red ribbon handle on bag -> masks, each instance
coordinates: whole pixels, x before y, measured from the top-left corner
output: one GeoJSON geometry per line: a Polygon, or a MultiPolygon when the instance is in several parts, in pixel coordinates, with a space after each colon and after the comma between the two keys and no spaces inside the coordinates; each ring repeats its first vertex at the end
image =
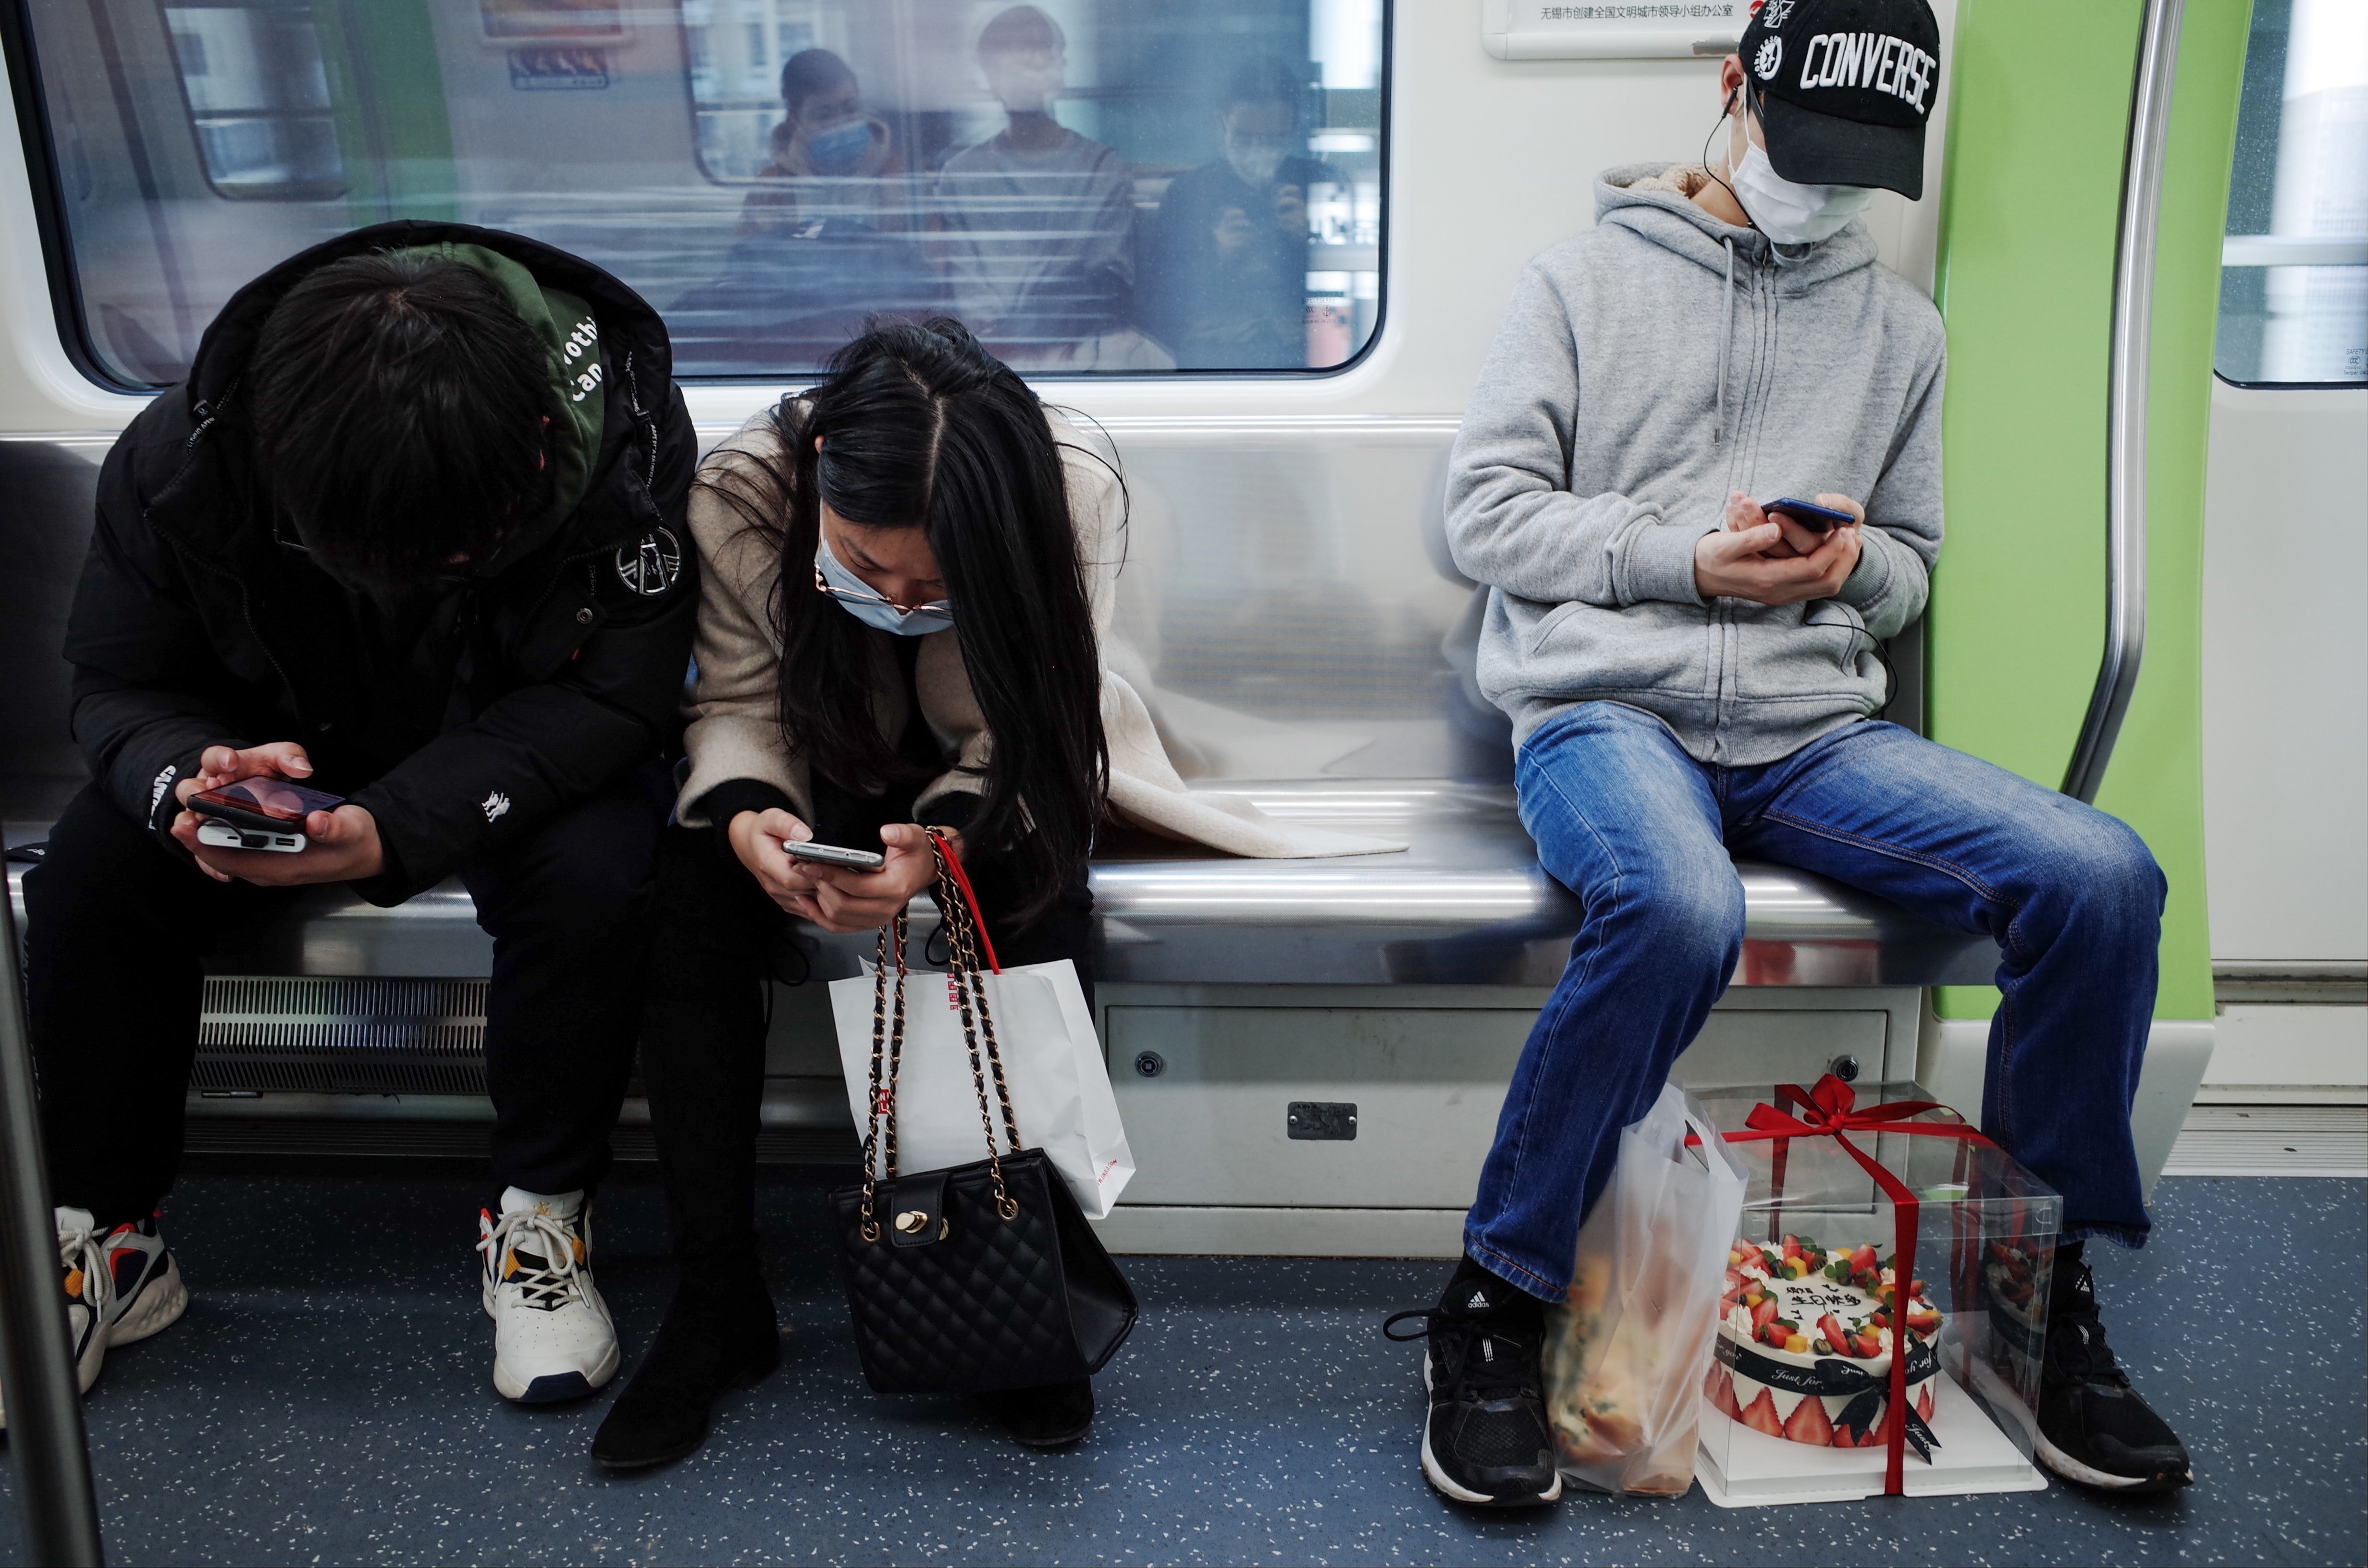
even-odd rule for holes
{"type": "Polygon", "coordinates": [[[1905,1366],[1909,1341],[1908,1312],[1912,1301],[1919,1204],[1915,1193],[1886,1168],[1850,1142],[1846,1132],[1894,1132],[1953,1138],[1987,1144],[1991,1142],[1969,1123],[1915,1122],[1912,1118],[1942,1108],[1937,1102],[1916,1100],[1890,1102],[1858,1110],[1853,1089],[1829,1073],[1807,1091],[1792,1085],[1779,1085],[1776,1097],[1799,1109],[1797,1116],[1764,1103],[1753,1107],[1744,1129],[1723,1134],[1727,1142],[1777,1140],[1777,1184],[1781,1188],[1782,1152],[1792,1138],[1830,1137],[1869,1175],[1895,1207],[1893,1345],[1887,1391],[1884,1494],[1903,1494],[1907,1421],[1905,1366]]]}
{"type": "Polygon", "coordinates": [[[1000,967],[970,880],[946,833],[935,826],[924,829],[937,847],[969,911],[990,971],[1000,974],[1000,967]]]}

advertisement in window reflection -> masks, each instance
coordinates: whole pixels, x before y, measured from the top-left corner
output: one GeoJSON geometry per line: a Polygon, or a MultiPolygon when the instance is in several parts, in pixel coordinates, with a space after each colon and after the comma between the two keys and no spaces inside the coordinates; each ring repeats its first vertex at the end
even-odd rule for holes
{"type": "Polygon", "coordinates": [[[583,0],[416,0],[333,8],[279,0],[154,7],[30,0],[58,185],[91,358],[124,385],[164,384],[183,375],[204,324],[234,288],[286,256],[346,229],[404,216],[481,223],[537,236],[605,266],[666,313],[681,375],[763,379],[811,375],[871,316],[957,315],[1011,364],[1034,376],[1326,371],[1354,360],[1376,330],[1382,301],[1384,0],[699,0],[635,8],[583,0]]]}

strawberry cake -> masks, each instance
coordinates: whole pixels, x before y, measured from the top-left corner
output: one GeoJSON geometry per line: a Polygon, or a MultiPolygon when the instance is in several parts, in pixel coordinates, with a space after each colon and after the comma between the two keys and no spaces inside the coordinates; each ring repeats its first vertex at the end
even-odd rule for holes
{"type": "MultiPolygon", "coordinates": [[[[1729,1253],[1716,1354],[1704,1388],[1710,1403],[1727,1416],[1770,1436],[1827,1447],[1881,1447],[1888,1440],[1884,1410],[1895,1340],[1892,1303],[1898,1292],[1893,1268],[1871,1245],[1828,1251],[1809,1237],[1787,1235],[1776,1246],[1739,1240],[1729,1253]]],[[[1935,1346],[1941,1320],[1918,1279],[1907,1293],[1908,1443],[1928,1462],[1938,1359],[1935,1346]]]]}

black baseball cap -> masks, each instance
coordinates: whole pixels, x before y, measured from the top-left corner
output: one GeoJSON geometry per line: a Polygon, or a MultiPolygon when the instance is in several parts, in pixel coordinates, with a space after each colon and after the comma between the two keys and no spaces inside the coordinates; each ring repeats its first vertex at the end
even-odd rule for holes
{"type": "Polygon", "coordinates": [[[1778,175],[1797,183],[1887,188],[1917,200],[1922,192],[1926,127],[1940,87],[1939,28],[1927,0],[1755,0],[1737,51],[1765,132],[1767,157],[1778,175]]]}

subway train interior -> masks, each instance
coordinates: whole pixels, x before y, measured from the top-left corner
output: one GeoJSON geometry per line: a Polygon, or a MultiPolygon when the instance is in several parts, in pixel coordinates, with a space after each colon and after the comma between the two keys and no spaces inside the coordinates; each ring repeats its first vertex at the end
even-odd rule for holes
{"type": "MultiPolygon", "coordinates": [[[[162,1213],[190,1296],[173,1332],[120,1350],[80,1406],[101,1541],[113,1562],[2352,1562],[2368,1560],[2362,1277],[2368,1143],[2368,2],[2350,0],[1937,0],[1920,199],[1881,189],[1860,215],[1880,263],[1940,309],[1946,536],[1924,611],[1880,648],[1891,722],[2127,822],[2166,876],[2154,1015],[2128,1116],[2155,1230],[2143,1249],[2090,1248],[2122,1366],[2192,1454],[2192,1485],[2137,1499],[2069,1484],[1737,1508],[1733,1496],[1566,1494],[1546,1510],[1475,1512],[1425,1486],[1423,1351],[1383,1338],[1384,1315],[1429,1305],[1455,1261],[1509,1082],[1584,915],[1517,815],[1514,727],[1480,687],[1491,592],[1450,549],[1452,454],[1524,267],[1595,222],[1604,170],[1715,160],[1723,68],[1769,0],[1548,6],[1531,0],[0,0],[13,111],[0,124],[0,789],[16,930],[53,823],[89,781],[63,646],[109,449],[189,368],[214,314],[250,278],[348,230],[408,219],[518,233],[589,261],[655,308],[702,452],[803,386],[871,318],[953,314],[1117,459],[1128,506],[1103,660],[1136,692],[1185,790],[1279,823],[1406,846],[1321,858],[1246,858],[1113,824],[1093,853],[1094,1026],[1136,1172],[1096,1232],[1142,1301],[1139,1326],[1102,1375],[1091,1436],[1058,1452],[1016,1448],[956,1398],[873,1393],[857,1359],[825,1207],[861,1158],[825,982],[861,975],[871,940],[796,928],[768,989],[757,1201],[782,1369],[719,1405],[706,1447],[666,1469],[610,1474],[586,1458],[606,1403],[513,1404],[489,1388],[474,1251],[494,1114],[484,1056],[494,943],[457,879],[384,908],[329,882],[267,922],[210,933],[180,1176],[162,1213]],[[783,71],[823,50],[839,135],[803,131],[783,71]],[[992,51],[997,29],[1037,29],[1032,77],[992,51]]],[[[1741,959],[1670,1080],[1695,1095],[1912,1083],[1977,1120],[1991,1062],[1999,947],[1818,874],[1744,856],[1741,959]]],[[[595,1262],[630,1376],[676,1284],[640,1074],[614,1129],[595,1262]]],[[[78,1463],[21,1419],[13,1381],[0,1559],[32,1562],[78,1463]]],[[[35,1127],[20,1030],[0,1066],[10,1137],[35,1127]]],[[[150,983],[128,948],[111,983],[150,983]]]]}

